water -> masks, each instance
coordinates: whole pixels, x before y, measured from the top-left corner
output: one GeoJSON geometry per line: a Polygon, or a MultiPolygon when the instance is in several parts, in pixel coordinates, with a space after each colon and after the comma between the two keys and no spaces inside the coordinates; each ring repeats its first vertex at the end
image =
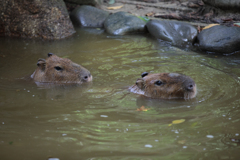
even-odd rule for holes
{"type": "Polygon", "coordinates": [[[239,147],[240,131],[240,104],[239,100],[240,92],[240,55],[229,56],[207,55],[177,48],[151,38],[146,35],[112,36],[105,34],[100,30],[92,29],[88,30],[78,29],[77,34],[70,38],[58,41],[48,41],[4,38],[0,38],[0,157],[4,160],[20,159],[24,160],[33,159],[48,159],[49,157],[72,160],[87,159],[100,159],[104,160],[113,159],[139,159],[143,160],[147,159],[182,160],[191,159],[195,160],[240,159],[239,147]],[[157,100],[142,97],[128,92],[127,88],[140,78],[141,73],[146,71],[151,73],[166,72],[175,72],[185,74],[193,78],[197,84],[198,90],[197,98],[190,100],[157,100]],[[87,85],[75,86],[39,86],[27,78],[32,74],[35,69],[38,58],[46,58],[49,51],[61,57],[66,57],[77,63],[81,64],[89,70],[93,76],[93,82],[87,85]],[[138,111],[141,106],[145,107],[149,111],[138,111]]]}

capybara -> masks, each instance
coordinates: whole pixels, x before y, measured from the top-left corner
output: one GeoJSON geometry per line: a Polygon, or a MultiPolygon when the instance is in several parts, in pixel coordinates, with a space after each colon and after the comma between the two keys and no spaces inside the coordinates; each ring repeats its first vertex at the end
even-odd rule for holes
{"type": "Polygon", "coordinates": [[[185,75],[176,73],[162,73],[150,74],[146,72],[142,73],[142,78],[137,79],[136,83],[132,86],[129,88],[131,92],[143,95],[147,97],[154,98],[170,99],[181,98],[186,99],[190,99],[195,97],[197,93],[197,88],[195,82],[189,77],[185,75]]]}
{"type": "Polygon", "coordinates": [[[45,61],[45,59],[39,59],[37,63],[37,68],[31,76],[35,82],[48,83],[79,83],[88,82],[92,81],[92,76],[88,70],[80,65],[75,63],[70,60],[66,58],[61,58],[51,53],[48,53],[48,57],[45,61]]]}

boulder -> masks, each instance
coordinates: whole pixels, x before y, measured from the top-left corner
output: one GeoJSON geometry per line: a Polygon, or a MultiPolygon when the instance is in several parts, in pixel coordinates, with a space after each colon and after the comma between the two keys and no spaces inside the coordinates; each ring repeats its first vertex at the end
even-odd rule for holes
{"type": "Polygon", "coordinates": [[[204,3],[215,7],[217,8],[228,9],[240,9],[240,1],[238,0],[203,0],[204,3]]]}
{"type": "Polygon", "coordinates": [[[84,5],[75,8],[70,15],[70,17],[74,25],[88,27],[98,27],[103,28],[103,24],[106,18],[108,17],[109,13],[109,12],[102,10],[91,6],[85,5],[84,5]]]}
{"type": "Polygon", "coordinates": [[[187,23],[183,22],[168,20],[150,20],[146,25],[148,30],[150,33],[152,35],[158,39],[165,40],[163,41],[168,41],[173,43],[173,45],[182,46],[193,43],[197,36],[197,29],[193,26],[187,23]]]}
{"type": "Polygon", "coordinates": [[[0,1],[0,36],[10,36],[30,38],[56,39],[66,38],[76,32],[75,31],[66,8],[65,3],[61,0],[40,0],[42,1],[36,0],[32,1],[26,0],[22,1],[16,0],[12,0],[8,1],[0,1]]]}
{"type": "Polygon", "coordinates": [[[69,3],[81,5],[90,5],[95,6],[102,2],[102,0],[63,0],[67,3],[69,3]]]}
{"type": "Polygon", "coordinates": [[[120,11],[122,12],[117,12],[108,16],[104,23],[104,27],[107,33],[114,35],[122,35],[131,34],[139,32],[145,32],[146,30],[145,24],[146,24],[143,20],[133,15],[126,12],[124,12],[120,11]]]}
{"type": "Polygon", "coordinates": [[[197,38],[199,42],[199,48],[204,51],[214,52],[219,53],[231,53],[235,51],[239,51],[240,49],[240,28],[238,27],[229,27],[221,25],[217,25],[205,30],[201,31],[197,37],[197,38]]]}

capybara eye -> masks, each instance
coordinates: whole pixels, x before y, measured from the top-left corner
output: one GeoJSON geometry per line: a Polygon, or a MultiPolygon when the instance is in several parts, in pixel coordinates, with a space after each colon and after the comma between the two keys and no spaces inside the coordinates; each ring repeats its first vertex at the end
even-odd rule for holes
{"type": "Polygon", "coordinates": [[[148,72],[144,72],[141,74],[142,78],[148,75],[148,72]]]}
{"type": "Polygon", "coordinates": [[[163,84],[162,81],[158,80],[155,82],[156,83],[154,84],[159,86],[163,84]]]}
{"type": "Polygon", "coordinates": [[[58,66],[55,66],[57,67],[53,67],[58,71],[62,71],[64,69],[58,66]]]}

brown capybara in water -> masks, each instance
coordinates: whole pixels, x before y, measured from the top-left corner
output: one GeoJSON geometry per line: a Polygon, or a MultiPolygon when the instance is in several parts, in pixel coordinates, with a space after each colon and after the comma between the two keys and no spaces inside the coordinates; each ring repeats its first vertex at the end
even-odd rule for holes
{"type": "Polygon", "coordinates": [[[48,83],[77,83],[88,82],[92,81],[92,77],[89,71],[85,68],[80,65],[77,64],[66,58],[61,58],[51,53],[48,53],[48,57],[45,61],[45,59],[39,59],[37,63],[37,68],[31,76],[35,82],[48,83]]]}
{"type": "Polygon", "coordinates": [[[147,97],[154,98],[172,99],[179,98],[190,99],[195,97],[197,93],[197,90],[195,82],[189,77],[188,76],[176,73],[162,73],[150,74],[146,72],[142,73],[142,78],[137,79],[136,84],[130,87],[130,91],[139,94],[143,95],[147,97]]]}

